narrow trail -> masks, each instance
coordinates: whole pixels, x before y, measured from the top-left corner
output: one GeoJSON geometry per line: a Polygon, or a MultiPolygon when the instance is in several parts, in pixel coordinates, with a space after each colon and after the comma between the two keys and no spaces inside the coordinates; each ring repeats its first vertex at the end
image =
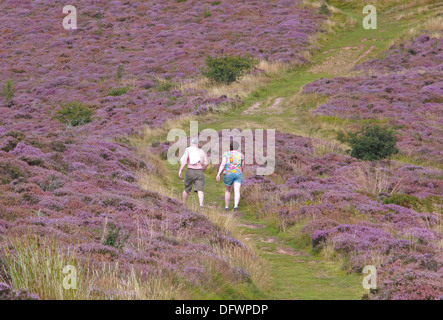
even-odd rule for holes
{"type": "MultiPolygon", "coordinates": [[[[199,124],[199,129],[211,128],[218,130],[225,128],[251,129],[256,128],[272,128],[284,132],[312,137],[313,125],[309,114],[313,106],[305,106],[296,102],[304,85],[320,78],[328,78],[336,76],[354,76],[352,68],[357,64],[376,56],[389,47],[391,40],[395,39],[408,25],[397,21],[391,17],[379,14],[378,30],[364,30],[361,26],[361,17],[358,17],[359,26],[350,32],[338,34],[328,41],[312,59],[312,64],[277,76],[268,84],[266,88],[247,98],[242,109],[229,112],[211,121],[199,124]]],[[[238,218],[237,228],[247,239],[251,239],[256,246],[255,250],[269,265],[273,279],[273,287],[265,296],[270,299],[360,299],[365,292],[361,285],[362,276],[345,274],[338,266],[323,260],[295,241],[293,235],[280,232],[274,224],[259,220],[251,208],[241,203],[238,218]]],[[[205,199],[206,205],[224,214],[220,209],[224,207],[223,198],[224,188],[223,183],[215,181],[215,169],[206,174],[205,199]]],[[[178,166],[168,166],[169,183],[177,195],[182,189],[182,181],[176,179],[178,166]]],[[[328,138],[320,131],[318,137],[324,139],[328,138]]],[[[197,202],[196,197],[192,196],[189,201],[197,202]]]]}

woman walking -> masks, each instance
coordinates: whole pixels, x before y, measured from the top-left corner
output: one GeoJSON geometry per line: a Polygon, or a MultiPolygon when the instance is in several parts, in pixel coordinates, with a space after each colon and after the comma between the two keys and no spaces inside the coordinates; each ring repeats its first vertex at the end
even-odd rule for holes
{"type": "Polygon", "coordinates": [[[229,205],[232,186],[234,187],[234,211],[238,211],[238,206],[240,199],[240,188],[243,181],[244,157],[242,153],[238,151],[239,145],[236,141],[230,143],[230,151],[224,153],[222,158],[222,162],[219,169],[216,179],[218,181],[220,181],[220,175],[223,170],[224,177],[224,183],[226,188],[225,193],[225,211],[229,210],[229,205]]]}

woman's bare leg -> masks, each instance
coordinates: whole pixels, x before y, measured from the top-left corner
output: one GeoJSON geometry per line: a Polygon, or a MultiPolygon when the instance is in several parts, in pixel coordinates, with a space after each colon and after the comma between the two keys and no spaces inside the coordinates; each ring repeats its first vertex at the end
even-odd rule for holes
{"type": "Polygon", "coordinates": [[[234,196],[235,194],[234,201],[234,208],[238,208],[239,200],[240,202],[240,191],[241,183],[237,182],[234,182],[234,196]]]}
{"type": "Polygon", "coordinates": [[[226,186],[225,197],[225,208],[229,207],[230,198],[231,192],[231,186],[226,186]]]}

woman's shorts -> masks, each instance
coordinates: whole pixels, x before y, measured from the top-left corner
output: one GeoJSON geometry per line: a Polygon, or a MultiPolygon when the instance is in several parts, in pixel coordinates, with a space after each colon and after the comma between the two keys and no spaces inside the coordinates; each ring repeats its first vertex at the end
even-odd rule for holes
{"type": "Polygon", "coordinates": [[[234,182],[238,182],[238,183],[242,184],[243,180],[243,176],[242,173],[230,173],[224,176],[224,184],[227,186],[232,186],[234,182]]]}

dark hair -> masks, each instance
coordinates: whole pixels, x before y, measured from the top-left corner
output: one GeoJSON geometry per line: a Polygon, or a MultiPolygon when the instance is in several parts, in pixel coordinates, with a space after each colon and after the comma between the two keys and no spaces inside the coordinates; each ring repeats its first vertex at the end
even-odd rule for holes
{"type": "Polygon", "coordinates": [[[231,152],[233,150],[237,150],[239,147],[239,145],[237,141],[231,141],[230,144],[230,148],[231,152]]]}

